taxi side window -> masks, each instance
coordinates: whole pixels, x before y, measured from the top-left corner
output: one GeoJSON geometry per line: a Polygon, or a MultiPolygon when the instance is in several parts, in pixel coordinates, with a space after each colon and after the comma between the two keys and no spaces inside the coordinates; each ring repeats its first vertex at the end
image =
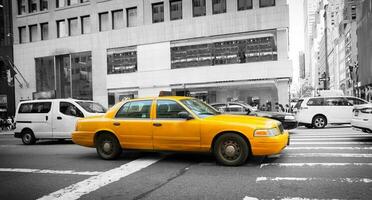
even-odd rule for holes
{"type": "Polygon", "coordinates": [[[144,100],[142,101],[133,101],[125,103],[119,110],[116,115],[115,117],[118,118],[146,118],[144,119],[150,118],[150,112],[151,108],[152,100],[144,100]]]}
{"type": "Polygon", "coordinates": [[[178,113],[183,112],[187,112],[186,109],[181,106],[181,105],[174,101],[168,100],[158,100],[157,103],[157,111],[156,118],[159,119],[176,119],[180,118],[178,115],[178,113]]]}
{"type": "Polygon", "coordinates": [[[84,114],[74,105],[68,102],[60,102],[59,111],[63,114],[71,116],[80,117],[84,117],[84,114]]]}

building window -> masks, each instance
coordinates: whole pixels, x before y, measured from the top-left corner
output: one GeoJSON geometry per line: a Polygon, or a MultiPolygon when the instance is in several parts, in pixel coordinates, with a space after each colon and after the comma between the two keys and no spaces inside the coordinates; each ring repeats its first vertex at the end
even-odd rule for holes
{"type": "Polygon", "coordinates": [[[67,35],[71,36],[78,35],[79,31],[78,30],[78,18],[70,18],[72,19],[68,19],[68,28],[69,34],[67,35]]]}
{"type": "Polygon", "coordinates": [[[137,7],[132,7],[134,8],[127,8],[127,27],[132,27],[137,26],[137,7]]]}
{"type": "Polygon", "coordinates": [[[112,11],[112,29],[119,29],[124,27],[123,10],[115,10],[117,11],[112,11]]]}
{"type": "Polygon", "coordinates": [[[66,0],[56,0],[56,8],[58,8],[65,7],[66,6],[65,1],[66,0]]]}
{"type": "Polygon", "coordinates": [[[238,9],[239,11],[242,10],[252,9],[253,8],[252,4],[252,0],[238,0],[238,9]]]}
{"type": "Polygon", "coordinates": [[[180,46],[175,46],[171,47],[171,68],[173,69],[190,67],[229,64],[243,63],[264,61],[277,60],[277,49],[273,35],[272,36],[264,37],[239,40],[235,40],[201,44],[180,46]]]}
{"type": "Polygon", "coordinates": [[[66,27],[65,20],[60,20],[58,21],[57,22],[57,38],[65,37],[67,36],[66,27]]]}
{"type": "Polygon", "coordinates": [[[80,53],[77,53],[71,54],[71,72],[72,86],[71,90],[72,94],[72,98],[88,100],[92,99],[92,65],[91,52],[84,52],[80,53]]]}
{"type": "Polygon", "coordinates": [[[136,72],[137,70],[137,54],[136,47],[126,47],[124,48],[119,48],[111,49],[107,50],[107,65],[108,67],[107,72],[108,74],[127,73],[136,72]]]}
{"type": "Polygon", "coordinates": [[[26,13],[26,0],[18,0],[18,14],[21,15],[26,13]]]}
{"type": "Polygon", "coordinates": [[[108,12],[103,12],[105,13],[99,13],[99,31],[105,31],[109,30],[109,17],[108,12]]]}
{"type": "Polygon", "coordinates": [[[30,13],[36,12],[37,10],[37,0],[28,0],[29,12],[30,13]]]}
{"type": "Polygon", "coordinates": [[[205,16],[206,14],[206,1],[204,0],[194,0],[192,1],[193,7],[193,17],[205,16]]]}
{"type": "Polygon", "coordinates": [[[48,0],[40,0],[40,11],[48,10],[48,0]]]}
{"type": "Polygon", "coordinates": [[[182,0],[171,0],[170,3],[170,20],[175,20],[182,19],[182,0]]]}
{"type": "Polygon", "coordinates": [[[226,11],[226,0],[212,0],[212,13],[215,14],[225,13],[226,11]]]}
{"type": "Polygon", "coordinates": [[[67,4],[68,6],[73,5],[78,3],[78,0],[67,0],[67,4]]]}
{"type": "Polygon", "coordinates": [[[261,8],[264,7],[276,6],[275,5],[275,0],[260,0],[259,3],[261,8]]]}
{"type": "Polygon", "coordinates": [[[52,56],[48,56],[50,57],[36,58],[35,59],[36,81],[36,91],[38,92],[55,90],[55,78],[54,61],[54,57],[52,56]]]}
{"type": "Polygon", "coordinates": [[[91,32],[90,20],[90,16],[82,16],[81,19],[81,32],[82,34],[86,34],[91,32]]]}
{"type": "Polygon", "coordinates": [[[163,2],[158,2],[160,3],[156,3],[152,4],[152,22],[154,23],[163,22],[164,20],[164,6],[163,2]]]}
{"type": "Polygon", "coordinates": [[[41,31],[41,40],[48,40],[48,33],[49,35],[48,30],[48,23],[42,23],[41,25],[40,23],[41,31]]]}
{"type": "Polygon", "coordinates": [[[21,27],[17,28],[19,29],[19,43],[25,43],[26,41],[27,36],[26,31],[26,26],[21,27]]]}
{"type": "Polygon", "coordinates": [[[37,41],[37,25],[30,25],[29,28],[29,32],[30,42],[34,42],[37,41]]]}

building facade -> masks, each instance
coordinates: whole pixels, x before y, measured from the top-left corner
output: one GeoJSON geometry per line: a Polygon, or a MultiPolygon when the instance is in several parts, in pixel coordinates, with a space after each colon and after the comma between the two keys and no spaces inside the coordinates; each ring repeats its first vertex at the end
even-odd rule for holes
{"type": "Polygon", "coordinates": [[[128,0],[60,0],[52,1],[20,0],[13,6],[14,30],[15,34],[14,57],[15,65],[22,71],[30,87],[16,87],[16,102],[41,96],[70,97],[82,99],[91,99],[110,106],[124,98],[151,96],[157,96],[160,91],[171,91],[178,95],[191,95],[209,102],[221,102],[237,100],[252,104],[276,103],[287,104],[289,100],[289,86],[292,75],[292,64],[288,57],[288,37],[289,15],[287,2],[283,0],[128,0]]]}
{"type": "Polygon", "coordinates": [[[358,14],[357,18],[358,22],[357,29],[358,43],[357,41],[358,53],[358,64],[356,68],[354,68],[356,74],[358,78],[356,82],[357,82],[357,95],[360,97],[372,102],[372,58],[371,54],[372,50],[372,36],[371,38],[372,30],[372,2],[366,0],[358,5],[358,14]]]}
{"type": "Polygon", "coordinates": [[[11,62],[13,62],[13,40],[12,17],[12,0],[0,0],[0,118],[4,118],[10,116],[14,116],[15,106],[14,102],[15,102],[14,84],[12,67],[11,66],[11,62]]]}

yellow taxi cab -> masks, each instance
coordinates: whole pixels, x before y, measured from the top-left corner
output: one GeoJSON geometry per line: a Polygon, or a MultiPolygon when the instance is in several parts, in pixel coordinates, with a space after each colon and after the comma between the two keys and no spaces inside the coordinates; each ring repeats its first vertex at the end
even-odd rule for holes
{"type": "Polygon", "coordinates": [[[221,114],[209,105],[197,99],[189,97],[182,97],[170,96],[168,97],[161,97],[134,99],[118,103],[109,110],[104,115],[79,119],[76,125],[76,129],[72,135],[73,142],[83,146],[96,148],[98,155],[104,159],[116,159],[121,153],[122,149],[129,149],[159,151],[212,152],[220,164],[234,166],[243,164],[249,155],[260,156],[278,154],[289,144],[289,136],[287,131],[283,130],[281,123],[275,120],[260,117],[231,115],[221,114]]]}

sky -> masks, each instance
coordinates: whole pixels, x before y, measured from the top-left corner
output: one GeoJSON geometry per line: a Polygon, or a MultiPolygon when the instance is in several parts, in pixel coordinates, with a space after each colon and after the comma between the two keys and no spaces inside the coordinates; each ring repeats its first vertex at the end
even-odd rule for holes
{"type": "Polygon", "coordinates": [[[290,22],[289,33],[289,56],[292,61],[293,65],[293,77],[291,89],[291,92],[294,92],[299,89],[300,86],[298,81],[299,79],[299,52],[304,50],[304,8],[303,6],[304,0],[287,0],[287,1],[289,5],[289,18],[290,22]]]}

